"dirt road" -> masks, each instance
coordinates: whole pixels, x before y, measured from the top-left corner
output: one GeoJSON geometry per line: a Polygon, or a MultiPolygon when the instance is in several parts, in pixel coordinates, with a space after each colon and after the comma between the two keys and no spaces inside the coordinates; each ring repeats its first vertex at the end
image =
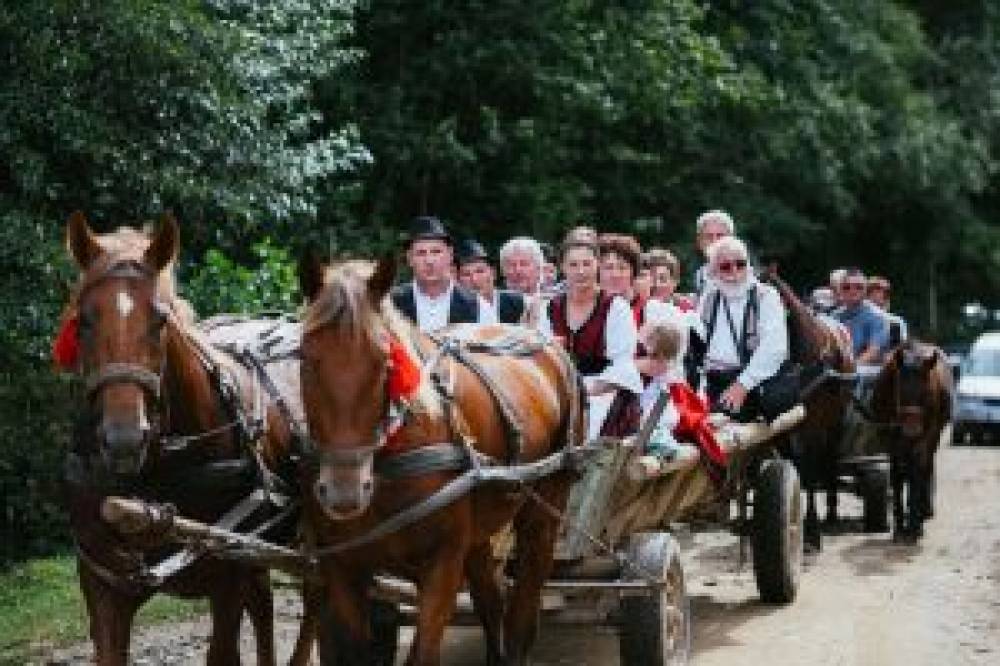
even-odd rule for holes
{"type": "MultiPolygon", "coordinates": [[[[826,535],[823,553],[808,557],[798,600],[790,607],[767,607],[758,602],[750,564],[738,569],[736,539],[716,533],[681,534],[694,618],[693,664],[697,666],[732,666],[741,664],[899,666],[985,664],[1000,664],[1000,448],[943,448],[939,455],[937,517],[928,523],[925,539],[917,546],[893,544],[887,535],[866,535],[855,532],[856,522],[847,521],[845,533],[826,535]]],[[[544,631],[533,662],[544,665],[605,666],[618,663],[616,632],[610,628],[559,628],[544,631]]],[[[136,664],[203,664],[206,621],[148,629],[135,639],[136,664]]],[[[482,649],[478,629],[451,629],[447,637],[445,664],[460,666],[482,664],[482,649]]],[[[294,636],[295,601],[283,597],[279,638],[287,651],[294,636]]],[[[82,664],[90,647],[78,646],[55,655],[49,663],[82,664]]],[[[858,503],[842,501],[847,518],[860,516],[858,503]]]]}

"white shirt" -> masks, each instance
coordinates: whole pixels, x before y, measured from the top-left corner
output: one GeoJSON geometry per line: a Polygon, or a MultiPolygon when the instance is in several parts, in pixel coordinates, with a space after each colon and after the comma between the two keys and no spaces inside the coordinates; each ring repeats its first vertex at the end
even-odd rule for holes
{"type": "MultiPolygon", "coordinates": [[[[454,290],[454,281],[449,281],[446,290],[437,296],[430,296],[424,293],[416,282],[413,283],[413,288],[417,325],[420,330],[428,333],[433,332],[448,325],[452,295],[454,290]]],[[[477,295],[479,305],[477,323],[483,324],[496,323],[496,315],[492,307],[482,297],[477,295]]]]}
{"type": "MultiPolygon", "coordinates": [[[[743,368],[737,380],[749,391],[757,387],[762,381],[775,375],[781,365],[789,356],[787,327],[785,309],[779,294],[774,288],[751,279],[736,297],[727,297],[723,294],[719,301],[714,330],[706,354],[706,368],[720,370],[743,368]],[[729,325],[724,306],[728,304],[737,336],[742,335],[742,327],[749,289],[751,285],[756,285],[759,315],[758,330],[759,343],[746,366],[742,367],[737,345],[729,325]]],[[[707,311],[715,301],[716,285],[708,283],[699,303],[698,310],[705,321],[710,320],[712,313],[707,311]]]]}

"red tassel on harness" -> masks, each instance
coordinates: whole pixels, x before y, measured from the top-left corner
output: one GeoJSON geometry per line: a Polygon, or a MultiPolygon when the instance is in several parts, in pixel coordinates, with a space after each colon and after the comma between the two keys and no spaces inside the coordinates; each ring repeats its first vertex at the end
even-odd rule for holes
{"type": "Polygon", "coordinates": [[[728,457],[726,452],[717,441],[708,420],[709,411],[706,403],[684,382],[674,382],[669,385],[670,397],[676,408],[679,416],[678,423],[672,432],[678,440],[695,442],[702,453],[710,463],[709,470],[714,478],[724,470],[727,464],[728,457]]]}
{"type": "Polygon", "coordinates": [[[78,318],[74,316],[65,320],[52,344],[52,356],[57,367],[63,370],[70,371],[76,369],[79,361],[78,318]]]}
{"type": "Polygon", "coordinates": [[[387,390],[389,398],[393,402],[409,400],[415,395],[419,387],[421,379],[421,369],[413,360],[402,344],[394,338],[389,342],[389,368],[387,390]]]}
{"type": "Polygon", "coordinates": [[[391,453],[395,451],[394,447],[399,443],[399,435],[405,422],[405,412],[408,408],[405,403],[414,397],[419,387],[421,379],[421,367],[415,363],[406,349],[396,338],[392,337],[389,342],[388,361],[387,393],[390,403],[384,453],[391,453]]]}

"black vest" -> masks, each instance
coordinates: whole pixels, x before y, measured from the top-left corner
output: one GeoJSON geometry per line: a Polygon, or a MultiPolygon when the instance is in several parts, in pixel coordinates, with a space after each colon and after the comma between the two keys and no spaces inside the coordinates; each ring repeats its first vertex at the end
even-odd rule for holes
{"type": "Polygon", "coordinates": [[[526,308],[526,300],[523,294],[519,292],[507,290],[498,290],[495,292],[496,298],[497,321],[500,323],[511,324],[520,324],[526,308]]]}
{"type": "MultiPolygon", "coordinates": [[[[479,301],[477,295],[456,283],[453,287],[448,319],[448,324],[465,323],[475,323],[479,321],[479,301]]],[[[417,324],[416,308],[413,282],[393,288],[390,299],[398,310],[415,324],[417,324]]]]}

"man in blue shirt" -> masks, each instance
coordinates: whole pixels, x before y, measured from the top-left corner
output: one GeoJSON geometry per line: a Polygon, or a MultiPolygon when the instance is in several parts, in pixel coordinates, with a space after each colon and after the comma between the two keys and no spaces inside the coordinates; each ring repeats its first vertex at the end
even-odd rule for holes
{"type": "Polygon", "coordinates": [[[862,271],[856,268],[849,268],[845,273],[840,289],[843,306],[835,315],[848,329],[851,336],[856,363],[873,365],[881,363],[882,355],[888,344],[888,322],[881,311],[865,299],[867,285],[867,281],[862,271]]]}
{"type": "MultiPolygon", "coordinates": [[[[894,326],[897,330],[896,340],[890,340],[890,348],[894,341],[897,344],[904,341],[908,338],[908,326],[904,319],[890,310],[890,305],[891,284],[887,278],[880,276],[872,276],[868,278],[867,295],[868,301],[881,310],[888,322],[890,329],[890,338],[894,337],[891,332],[894,326]]],[[[887,347],[886,353],[891,350],[887,347]]]]}

